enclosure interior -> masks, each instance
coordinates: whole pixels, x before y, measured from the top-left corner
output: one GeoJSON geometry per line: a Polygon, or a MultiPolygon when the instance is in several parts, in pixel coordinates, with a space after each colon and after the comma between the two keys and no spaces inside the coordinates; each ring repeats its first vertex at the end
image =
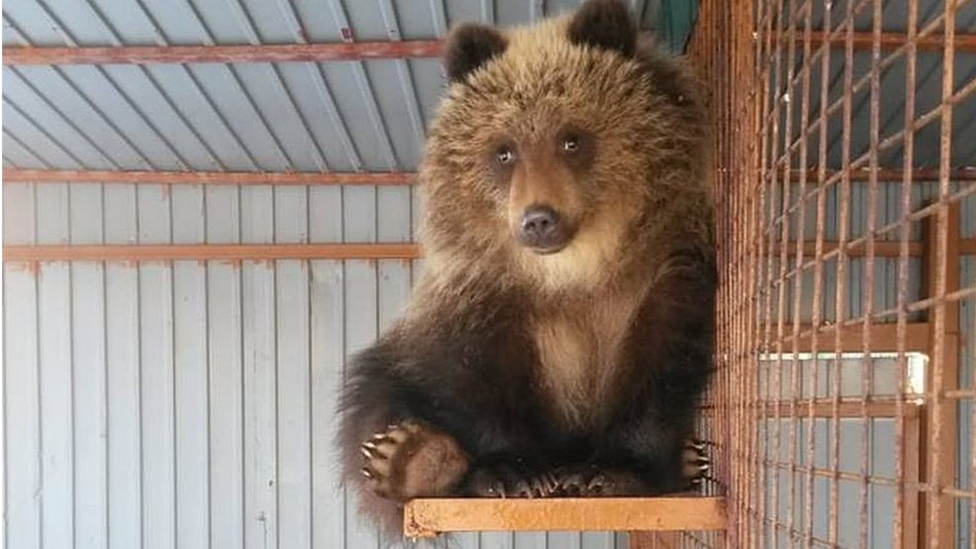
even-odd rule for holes
{"type": "MultiPolygon", "coordinates": [[[[3,344],[5,546],[9,547],[379,547],[336,482],[333,408],[347,355],[366,346],[396,317],[423,265],[413,241],[420,208],[411,184],[428,122],[443,89],[437,41],[458,20],[519,24],[574,6],[578,1],[396,0],[144,2],[9,0],[3,3],[3,344]],[[350,44],[350,57],[304,60],[300,47],[324,43],[350,44]],[[136,50],[86,58],[96,46],[160,46],[169,57],[141,58],[136,50]],[[10,53],[23,46],[66,48],[42,58],[10,53]],[[209,47],[255,45],[221,57],[209,47]],[[270,44],[299,47],[270,56],[270,44]]],[[[702,493],[727,496],[728,531],[666,534],[587,532],[469,533],[455,539],[464,548],[759,547],[970,547],[973,543],[976,454],[973,433],[976,241],[976,2],[931,0],[703,0],[687,51],[702,74],[715,120],[715,181],[721,269],[717,374],[699,422],[715,467],[702,493]]],[[[673,47],[684,47],[681,21],[692,21],[686,3],[631,0],[645,28],[655,28],[673,47]]]]}

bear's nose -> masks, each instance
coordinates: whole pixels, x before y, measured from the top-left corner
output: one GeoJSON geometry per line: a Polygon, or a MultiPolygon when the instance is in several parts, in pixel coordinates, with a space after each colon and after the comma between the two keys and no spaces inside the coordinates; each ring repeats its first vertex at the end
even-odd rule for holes
{"type": "Polygon", "coordinates": [[[563,243],[560,228],[560,216],[556,211],[547,206],[535,206],[526,210],[521,219],[520,232],[520,238],[525,245],[539,249],[546,249],[558,247],[563,243]]]}

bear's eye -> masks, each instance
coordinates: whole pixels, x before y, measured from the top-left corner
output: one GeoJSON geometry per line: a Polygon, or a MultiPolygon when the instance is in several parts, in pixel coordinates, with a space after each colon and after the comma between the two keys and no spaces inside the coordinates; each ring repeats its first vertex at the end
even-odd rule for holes
{"type": "Polygon", "coordinates": [[[502,146],[496,151],[496,155],[497,161],[501,164],[509,164],[514,160],[515,156],[514,152],[511,147],[507,146],[502,146]]]}
{"type": "Polygon", "coordinates": [[[567,153],[576,153],[579,149],[579,139],[575,135],[571,135],[564,138],[562,144],[563,151],[567,153]]]}

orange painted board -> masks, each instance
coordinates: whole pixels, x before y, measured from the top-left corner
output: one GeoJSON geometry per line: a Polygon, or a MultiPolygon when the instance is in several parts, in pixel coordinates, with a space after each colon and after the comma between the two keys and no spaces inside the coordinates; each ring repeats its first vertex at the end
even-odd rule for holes
{"type": "Polygon", "coordinates": [[[725,529],[726,523],[725,498],[688,496],[682,497],[625,498],[482,499],[478,498],[456,499],[452,498],[420,499],[407,502],[404,512],[404,535],[411,538],[432,537],[440,533],[471,531],[657,531],[680,530],[712,530],[725,529]]]}

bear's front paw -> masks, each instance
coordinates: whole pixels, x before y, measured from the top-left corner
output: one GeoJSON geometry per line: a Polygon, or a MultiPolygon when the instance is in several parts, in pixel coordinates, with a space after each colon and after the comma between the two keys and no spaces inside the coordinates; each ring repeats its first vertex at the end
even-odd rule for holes
{"type": "Polygon", "coordinates": [[[444,496],[450,493],[467,472],[468,459],[453,437],[420,422],[409,420],[389,427],[387,431],[375,435],[361,445],[361,452],[364,458],[364,465],[361,471],[366,480],[366,486],[378,496],[402,502],[418,497],[444,496]]]}
{"type": "Polygon", "coordinates": [[[472,472],[467,482],[465,493],[470,496],[481,497],[512,498],[527,498],[546,497],[552,494],[558,486],[557,479],[550,473],[534,474],[517,463],[501,463],[492,465],[481,467],[472,472]]]}
{"type": "Polygon", "coordinates": [[[559,486],[554,493],[562,497],[606,497],[639,495],[646,492],[646,485],[635,475],[625,471],[613,469],[606,469],[595,466],[585,466],[560,470],[556,474],[559,486]]]}

